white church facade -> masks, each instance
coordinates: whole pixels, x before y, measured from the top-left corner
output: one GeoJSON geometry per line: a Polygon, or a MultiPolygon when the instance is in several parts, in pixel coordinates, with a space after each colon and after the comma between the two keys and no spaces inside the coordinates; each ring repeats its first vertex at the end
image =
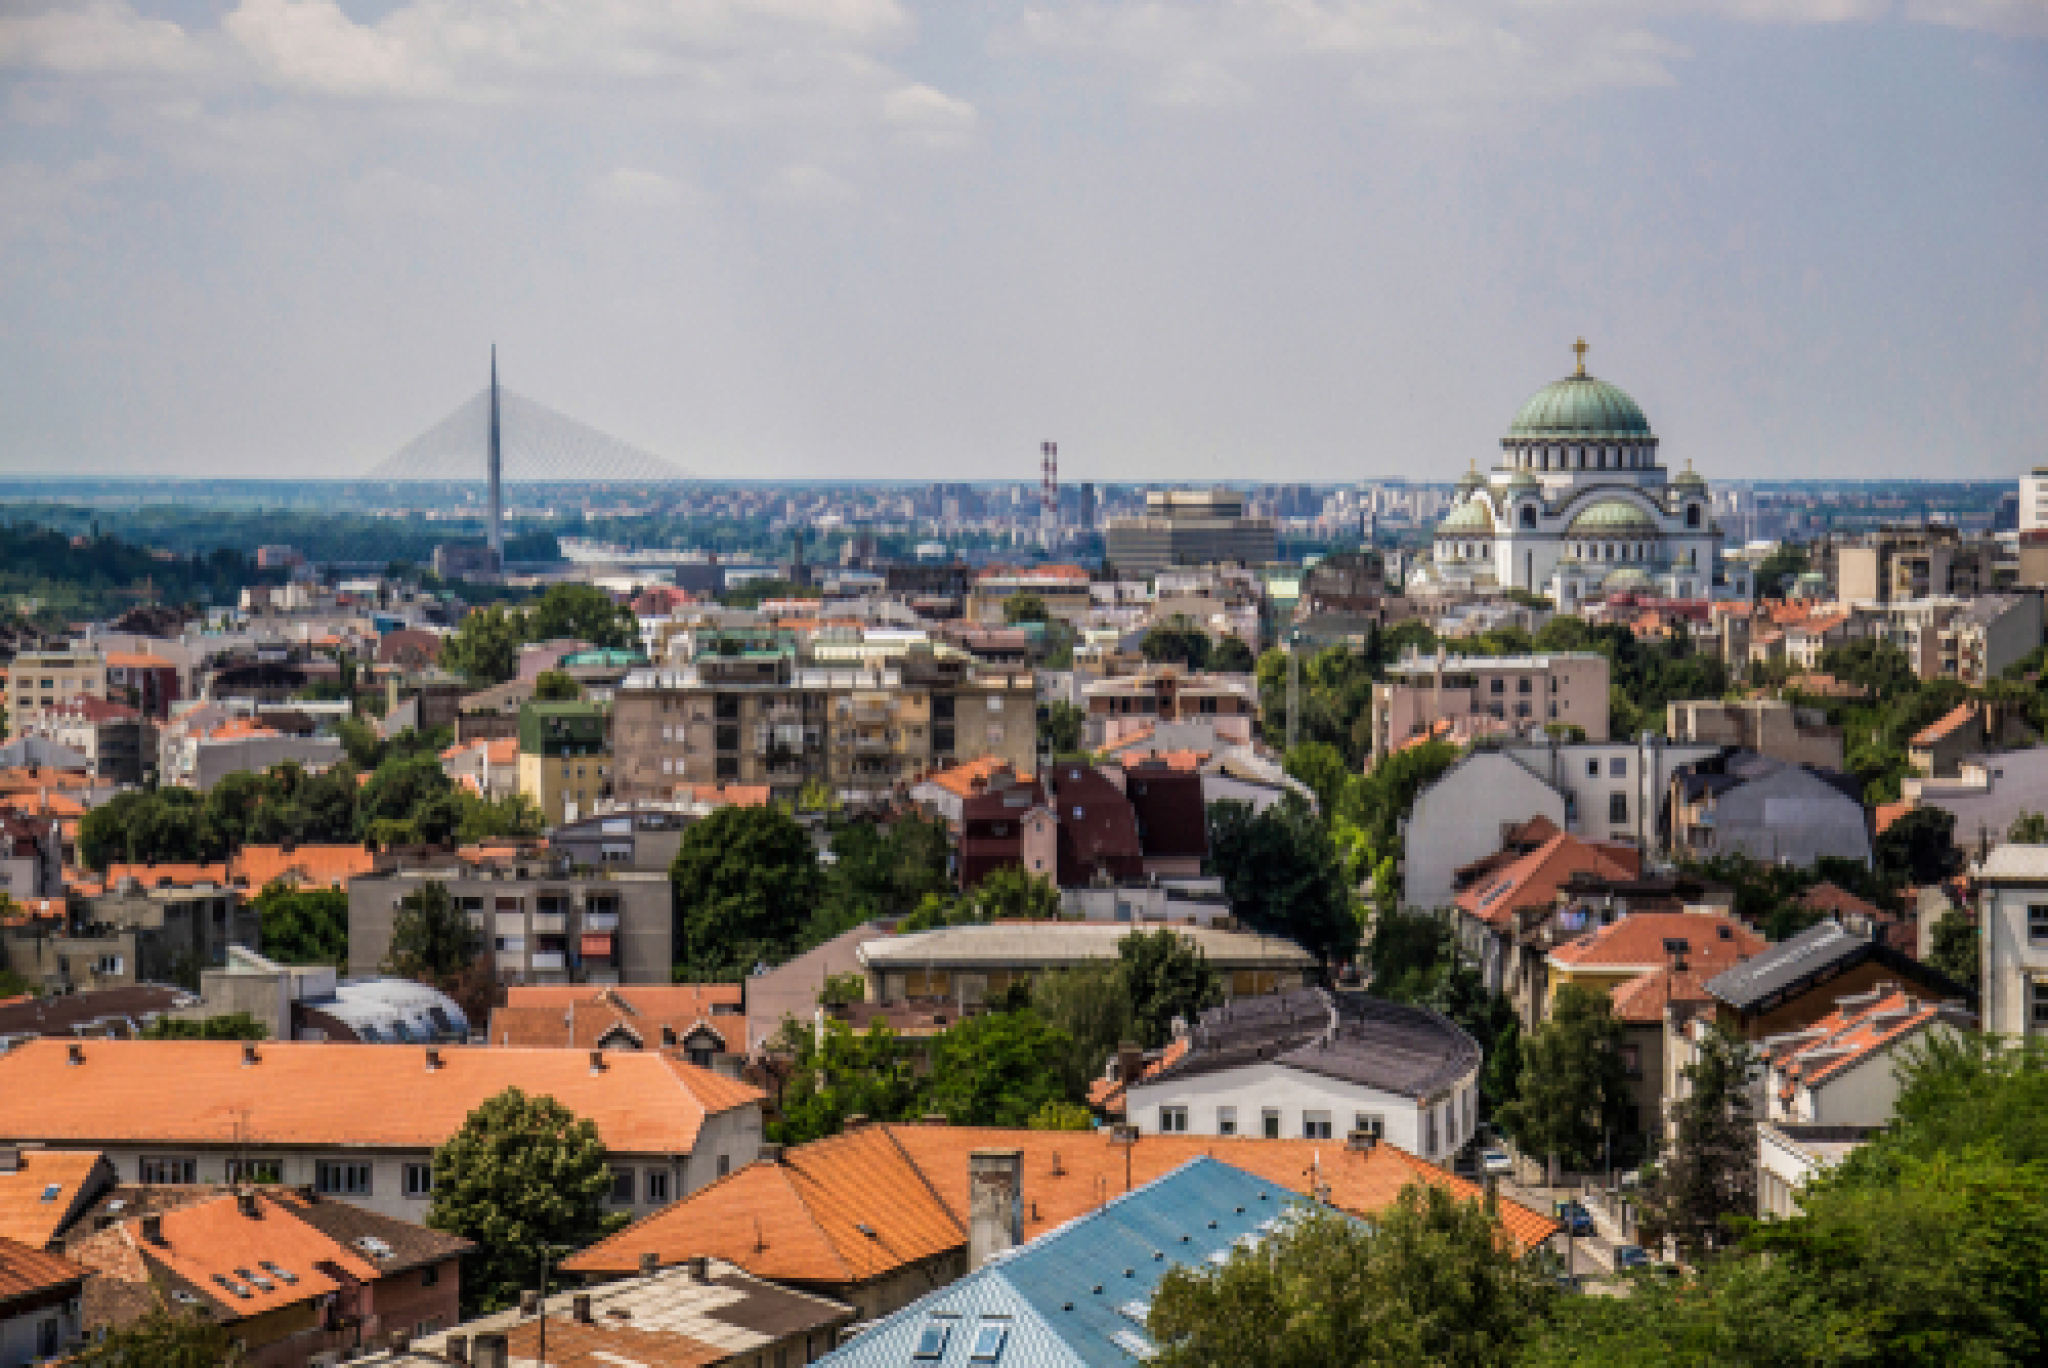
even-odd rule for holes
{"type": "Polygon", "coordinates": [[[1678,599],[1750,599],[1750,570],[1721,560],[1723,534],[1713,521],[1707,483],[1689,467],[1673,479],[1659,461],[1658,441],[1641,409],[1622,389],[1586,373],[1582,340],[1575,373],[1543,388],[1524,405],[1502,442],[1503,458],[1484,476],[1472,469],[1459,481],[1452,510],[1435,529],[1434,563],[1416,570],[1410,586],[1423,590],[1519,589],[1547,596],[1563,610],[1572,610],[1590,598],[1630,591],[1678,599]]]}

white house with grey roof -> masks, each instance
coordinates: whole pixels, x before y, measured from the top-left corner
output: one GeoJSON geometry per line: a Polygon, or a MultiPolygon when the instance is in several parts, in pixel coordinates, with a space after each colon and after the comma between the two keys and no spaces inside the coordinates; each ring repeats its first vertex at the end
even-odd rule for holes
{"type": "Polygon", "coordinates": [[[1982,976],[1981,1003],[1984,1031],[2006,1037],[2048,1036],[2048,847],[2006,844],[1991,851],[1970,871],[1976,891],[1982,976]]]}
{"type": "Polygon", "coordinates": [[[1476,1127],[1478,1078],[1484,1055],[1475,1041],[1456,1024],[1432,1010],[1359,995],[1308,989],[1260,999],[1234,1001],[1204,1013],[1182,1042],[1170,1047],[1163,1066],[1126,1090],[1126,1119],[1142,1131],[1340,1141],[1361,1131],[1430,1162],[1442,1163],[1470,1139],[1476,1127]]]}

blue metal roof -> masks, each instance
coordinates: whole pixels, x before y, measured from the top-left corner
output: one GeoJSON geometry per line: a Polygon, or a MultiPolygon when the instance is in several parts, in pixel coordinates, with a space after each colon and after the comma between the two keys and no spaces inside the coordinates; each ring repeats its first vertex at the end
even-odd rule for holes
{"type": "Polygon", "coordinates": [[[1168,1267],[1205,1264],[1233,1249],[1241,1237],[1262,1238],[1298,1198],[1291,1191],[1211,1158],[1201,1157],[987,1263],[982,1269],[880,1321],[844,1347],[818,1362],[838,1368],[1069,1368],[1140,1363],[1150,1350],[1143,1317],[1168,1267]],[[973,1356],[978,1343],[984,1347],[1002,1330],[1000,1352],[993,1358],[973,1356]],[[931,1354],[917,1353],[929,1332],[931,1354]]]}

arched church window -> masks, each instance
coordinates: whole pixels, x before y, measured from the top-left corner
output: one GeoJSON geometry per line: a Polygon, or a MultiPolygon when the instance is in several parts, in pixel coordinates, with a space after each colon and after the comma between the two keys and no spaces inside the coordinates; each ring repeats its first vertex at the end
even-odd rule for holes
{"type": "Polygon", "coordinates": [[[1690,528],[1699,528],[1701,524],[1701,508],[1697,503],[1688,505],[1686,512],[1686,525],[1690,528]]]}
{"type": "Polygon", "coordinates": [[[1524,504],[1520,511],[1519,518],[1520,526],[1525,529],[1534,529],[1536,525],[1536,510],[1532,504],[1524,504]]]}

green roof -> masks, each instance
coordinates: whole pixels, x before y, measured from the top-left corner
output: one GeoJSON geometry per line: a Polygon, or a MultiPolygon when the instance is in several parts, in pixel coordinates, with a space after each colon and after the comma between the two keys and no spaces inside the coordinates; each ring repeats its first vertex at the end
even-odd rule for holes
{"type": "Polygon", "coordinates": [[[1606,438],[1643,439],[1653,435],[1647,419],[1635,401],[1618,387],[1592,376],[1574,374],[1544,387],[1523,405],[1508,433],[1511,438],[1606,438]]]}
{"type": "Polygon", "coordinates": [[[1462,530],[1489,531],[1493,528],[1493,519],[1490,506],[1484,498],[1475,498],[1458,505],[1439,525],[1439,531],[1458,531],[1462,530]]]}
{"type": "Polygon", "coordinates": [[[1654,532],[1658,529],[1655,520],[1634,504],[1620,499],[1607,499],[1595,502],[1575,516],[1567,529],[1568,533],[1590,533],[1644,531],[1654,532]]]}

